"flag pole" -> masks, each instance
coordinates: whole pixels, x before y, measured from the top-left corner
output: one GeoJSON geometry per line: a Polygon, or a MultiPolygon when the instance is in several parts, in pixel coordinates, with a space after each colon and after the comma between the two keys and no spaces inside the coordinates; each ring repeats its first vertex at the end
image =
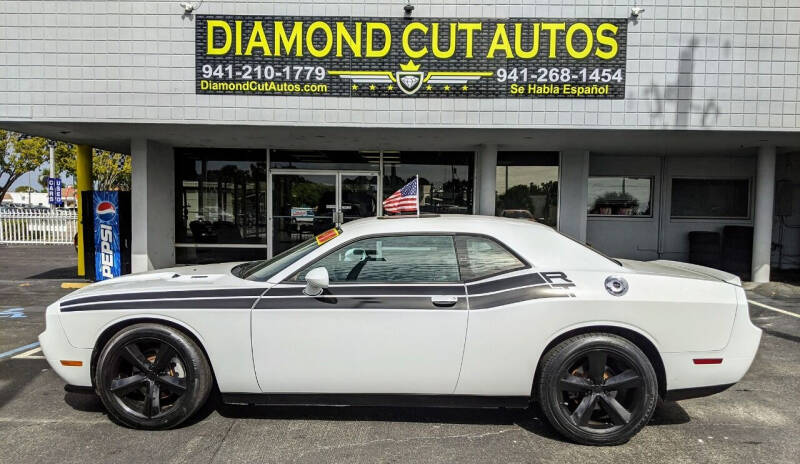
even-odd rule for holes
{"type": "Polygon", "coordinates": [[[420,210],[421,198],[420,191],[419,176],[417,173],[416,177],[417,197],[417,216],[419,219],[420,215],[420,210]]]}

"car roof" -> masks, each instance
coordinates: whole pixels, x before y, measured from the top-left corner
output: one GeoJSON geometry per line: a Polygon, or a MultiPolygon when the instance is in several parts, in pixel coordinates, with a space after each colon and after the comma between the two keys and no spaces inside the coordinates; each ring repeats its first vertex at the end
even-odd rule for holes
{"type": "Polygon", "coordinates": [[[555,232],[549,226],[529,221],[522,221],[518,219],[480,215],[445,214],[447,215],[398,216],[370,217],[346,223],[341,226],[344,235],[367,235],[404,232],[455,232],[485,234],[490,235],[499,231],[515,230],[521,228],[526,228],[529,232],[535,230],[545,232],[555,232]]]}

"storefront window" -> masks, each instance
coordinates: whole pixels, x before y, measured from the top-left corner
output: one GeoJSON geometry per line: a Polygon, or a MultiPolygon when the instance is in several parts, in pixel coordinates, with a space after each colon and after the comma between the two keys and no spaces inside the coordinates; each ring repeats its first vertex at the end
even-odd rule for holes
{"type": "Polygon", "coordinates": [[[207,252],[194,250],[188,252],[180,246],[190,244],[206,249],[213,249],[215,245],[240,245],[239,252],[232,248],[226,251],[213,250],[211,261],[221,261],[227,259],[250,259],[263,256],[255,256],[242,245],[252,244],[254,248],[264,249],[266,241],[266,153],[262,150],[191,149],[177,149],[176,154],[176,241],[179,246],[175,259],[179,262],[205,262],[199,255],[207,252]]]}
{"type": "Polygon", "coordinates": [[[419,174],[421,212],[426,213],[453,214],[473,214],[474,152],[383,152],[384,166],[383,193],[383,201],[419,174]]]}
{"type": "Polygon", "coordinates": [[[749,179],[706,179],[672,178],[671,208],[671,218],[726,218],[745,219],[749,217],[750,194],[750,186],[749,179]]]}
{"type": "Polygon", "coordinates": [[[557,222],[559,163],[558,152],[498,152],[496,174],[496,215],[504,217],[535,221],[555,227],[557,222]]]}
{"type": "Polygon", "coordinates": [[[651,203],[652,193],[652,178],[646,177],[634,177],[604,176],[602,177],[589,177],[588,184],[588,202],[587,211],[589,215],[599,216],[648,217],[652,216],[652,207],[651,203]]]}

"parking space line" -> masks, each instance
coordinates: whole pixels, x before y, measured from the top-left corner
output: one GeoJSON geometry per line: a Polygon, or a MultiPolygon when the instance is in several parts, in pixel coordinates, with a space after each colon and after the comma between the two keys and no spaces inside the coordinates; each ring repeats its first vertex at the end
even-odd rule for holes
{"type": "Polygon", "coordinates": [[[778,308],[751,300],[747,299],[749,303],[760,307],[787,315],[797,318],[800,318],[800,314],[795,313],[778,308]]]}
{"type": "Polygon", "coordinates": [[[15,354],[30,350],[34,348],[39,347],[40,343],[36,342],[28,345],[22,346],[8,351],[0,354],[0,359],[4,359],[8,357],[14,356],[15,354]]]}
{"type": "Polygon", "coordinates": [[[36,355],[34,354],[42,352],[42,348],[39,346],[23,353],[13,356],[12,359],[45,359],[44,355],[36,355]]]}
{"type": "Polygon", "coordinates": [[[91,283],[87,282],[65,282],[61,283],[61,288],[64,289],[79,289],[87,286],[91,283]]]}

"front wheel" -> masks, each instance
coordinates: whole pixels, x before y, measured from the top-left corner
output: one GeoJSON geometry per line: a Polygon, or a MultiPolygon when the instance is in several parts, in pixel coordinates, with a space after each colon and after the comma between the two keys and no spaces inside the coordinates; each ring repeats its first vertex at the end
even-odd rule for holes
{"type": "Polygon", "coordinates": [[[98,357],[95,378],[96,390],[111,417],[120,423],[133,428],[154,429],[165,429],[175,427],[196,412],[207,401],[212,385],[212,376],[210,367],[201,349],[193,340],[178,330],[158,324],[145,323],[130,326],[123,329],[109,340],[98,357]]]}
{"type": "Polygon", "coordinates": [[[626,339],[612,334],[590,333],[569,338],[547,352],[543,358],[536,388],[536,394],[539,405],[552,426],[566,437],[578,443],[590,445],[613,445],[625,443],[643,427],[653,415],[658,397],[658,386],[656,374],[646,355],[635,345],[626,339]]]}

